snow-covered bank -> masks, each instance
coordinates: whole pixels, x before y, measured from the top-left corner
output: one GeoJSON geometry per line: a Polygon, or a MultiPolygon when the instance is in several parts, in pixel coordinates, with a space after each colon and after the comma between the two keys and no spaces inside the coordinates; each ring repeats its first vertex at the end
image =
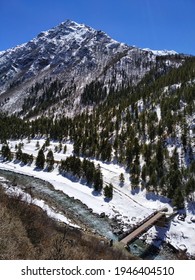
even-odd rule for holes
{"type": "MultiPolygon", "coordinates": [[[[97,161],[94,160],[95,164],[100,164],[104,180],[107,183],[111,182],[114,187],[114,192],[113,199],[107,203],[103,195],[94,195],[93,189],[79,182],[74,182],[65,177],[61,176],[58,171],[58,167],[57,164],[52,172],[39,171],[35,170],[34,165],[28,166],[27,165],[23,166],[18,163],[10,162],[0,162],[0,168],[27,175],[33,176],[50,182],[56,190],[60,190],[70,196],[80,200],[95,212],[99,214],[103,212],[110,218],[117,217],[118,220],[123,221],[125,230],[131,226],[139,222],[156,210],[166,207],[168,208],[168,214],[172,214],[173,210],[168,199],[141,190],[133,193],[131,190],[128,173],[125,172],[124,168],[112,163],[108,164],[97,161]],[[119,177],[122,172],[124,174],[125,180],[123,185],[121,188],[119,177]]],[[[191,204],[186,205],[186,218],[183,220],[179,220],[177,214],[174,218],[167,229],[160,229],[156,227],[152,227],[145,236],[148,243],[157,238],[160,237],[165,241],[170,243],[178,249],[186,249],[188,254],[195,255],[195,223],[193,222],[195,218],[195,205],[193,201],[191,204]]],[[[23,151],[37,156],[36,140],[31,140],[30,143],[25,139],[23,151]]],[[[59,152],[54,153],[55,160],[65,159],[68,156],[72,154],[72,144],[67,142],[67,150],[66,154],[59,152]]],[[[51,143],[50,148],[54,151],[55,146],[59,143],[51,143]]],[[[9,143],[14,148],[16,143],[15,141],[9,143]]],[[[40,140],[40,147],[44,142],[44,140],[40,140]]]]}
{"type": "Polygon", "coordinates": [[[3,185],[3,186],[7,194],[12,195],[20,196],[21,198],[24,202],[39,206],[42,209],[46,212],[48,216],[55,220],[62,222],[69,225],[70,226],[76,228],[80,228],[80,227],[76,225],[71,223],[71,221],[62,214],[57,212],[46,204],[45,201],[36,198],[32,198],[30,194],[26,193],[23,191],[18,187],[14,186],[10,186],[10,184],[5,183],[4,178],[1,178],[0,176],[0,184],[2,181],[3,185]]]}

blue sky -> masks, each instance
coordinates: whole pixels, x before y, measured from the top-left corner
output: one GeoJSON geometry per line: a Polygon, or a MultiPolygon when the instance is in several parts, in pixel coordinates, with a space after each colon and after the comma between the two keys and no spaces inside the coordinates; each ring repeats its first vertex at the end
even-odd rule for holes
{"type": "Polygon", "coordinates": [[[121,42],[143,48],[176,50],[178,52],[195,54],[195,0],[100,0],[13,0],[0,0],[0,51],[26,42],[32,39],[42,31],[47,30],[59,24],[67,19],[73,20],[79,23],[83,23],[96,29],[102,30],[115,39],[121,42]]]}

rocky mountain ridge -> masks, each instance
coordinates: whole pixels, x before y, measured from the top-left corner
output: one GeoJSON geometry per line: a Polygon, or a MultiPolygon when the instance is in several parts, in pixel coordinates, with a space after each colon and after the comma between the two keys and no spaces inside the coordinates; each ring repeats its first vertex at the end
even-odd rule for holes
{"type": "MultiPolygon", "coordinates": [[[[72,21],[68,20],[56,27],[41,33],[29,42],[0,53],[0,97],[1,111],[6,111],[10,114],[15,113],[25,116],[28,111],[35,108],[44,103],[44,105],[37,114],[44,112],[56,112],[56,114],[70,115],[81,111],[85,105],[95,105],[93,100],[87,104],[81,104],[82,95],[88,85],[98,82],[101,87],[104,94],[100,101],[106,98],[111,89],[117,90],[130,84],[137,84],[152,68],[157,67],[158,54],[149,50],[143,50],[135,47],[131,47],[116,41],[100,30],[96,30],[83,24],[79,24],[72,21]]],[[[183,58],[175,59],[175,54],[171,53],[163,57],[163,62],[166,67],[177,67],[181,65],[183,58]]],[[[164,69],[158,66],[158,72],[164,69]]]]}

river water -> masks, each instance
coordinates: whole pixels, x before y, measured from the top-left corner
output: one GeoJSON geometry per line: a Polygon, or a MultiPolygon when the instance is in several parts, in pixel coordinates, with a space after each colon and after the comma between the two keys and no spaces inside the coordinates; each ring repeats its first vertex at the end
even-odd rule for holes
{"type": "MultiPolygon", "coordinates": [[[[12,183],[16,184],[21,187],[25,191],[30,192],[31,195],[43,200],[54,206],[58,209],[74,219],[75,216],[75,221],[79,221],[82,227],[89,228],[93,231],[98,234],[114,241],[118,241],[118,237],[113,233],[113,222],[106,217],[101,218],[89,209],[80,201],[70,197],[65,194],[61,191],[56,191],[53,186],[49,183],[43,180],[34,177],[3,170],[0,169],[0,176],[3,177],[12,183]]],[[[176,256],[174,252],[164,244],[164,245],[159,251],[155,246],[151,246],[146,244],[141,240],[138,239],[129,246],[131,253],[143,259],[176,259],[176,256]]]]}
{"type": "Polygon", "coordinates": [[[177,259],[177,257],[174,251],[165,244],[167,243],[163,243],[160,249],[153,245],[146,244],[145,242],[139,239],[138,239],[129,245],[129,251],[134,255],[138,256],[143,259],[148,260],[170,260],[177,259]]]}

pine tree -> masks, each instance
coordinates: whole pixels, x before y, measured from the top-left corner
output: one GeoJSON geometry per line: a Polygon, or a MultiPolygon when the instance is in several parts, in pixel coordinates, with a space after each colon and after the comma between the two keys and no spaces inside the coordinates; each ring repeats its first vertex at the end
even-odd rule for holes
{"type": "Polygon", "coordinates": [[[58,148],[58,152],[61,152],[62,148],[62,143],[60,141],[58,148]]]}
{"type": "Polygon", "coordinates": [[[163,153],[162,143],[159,141],[158,141],[156,149],[156,158],[158,162],[158,165],[161,166],[163,165],[164,156],[163,153]]]}
{"type": "Polygon", "coordinates": [[[37,141],[36,144],[36,148],[39,149],[40,147],[39,141],[37,141]]]}
{"type": "Polygon", "coordinates": [[[47,147],[50,146],[50,139],[48,137],[45,142],[45,146],[47,147]]]}
{"type": "Polygon", "coordinates": [[[176,188],[173,199],[173,205],[180,209],[181,208],[185,207],[184,206],[184,196],[180,187],[176,188]]]}
{"type": "Polygon", "coordinates": [[[22,152],[21,147],[22,146],[18,145],[18,150],[16,152],[16,160],[21,161],[22,159],[22,152]]]}
{"type": "Polygon", "coordinates": [[[36,161],[36,163],[35,164],[38,169],[44,169],[45,159],[44,153],[42,149],[40,149],[37,156],[36,161]]]}
{"type": "Polygon", "coordinates": [[[87,180],[87,184],[91,184],[92,183],[94,178],[95,168],[94,163],[89,161],[90,160],[84,159],[82,163],[82,169],[84,178],[87,180]]]}
{"type": "Polygon", "coordinates": [[[157,176],[156,172],[153,172],[150,177],[150,179],[147,185],[148,185],[148,190],[152,190],[153,191],[157,189],[157,176]]]}
{"type": "Polygon", "coordinates": [[[125,177],[124,179],[124,174],[122,172],[119,176],[120,186],[123,186],[124,185],[125,177]]]}
{"type": "Polygon", "coordinates": [[[190,198],[193,199],[195,198],[194,191],[195,193],[195,179],[191,176],[188,180],[186,184],[185,185],[185,195],[190,198]]]}
{"type": "Polygon", "coordinates": [[[139,163],[136,160],[131,164],[130,169],[130,175],[131,185],[132,189],[136,189],[134,188],[139,187],[140,173],[140,167],[139,163]]]}
{"type": "Polygon", "coordinates": [[[67,147],[68,146],[64,145],[63,153],[66,154],[67,148],[67,147]]]}
{"type": "Polygon", "coordinates": [[[102,192],[101,191],[103,187],[103,178],[100,168],[100,166],[99,166],[95,169],[93,181],[94,183],[94,190],[98,192],[102,192]]]}
{"type": "Polygon", "coordinates": [[[174,170],[176,169],[170,168],[169,172],[166,177],[167,189],[167,196],[170,198],[174,198],[174,197],[176,190],[177,189],[181,189],[182,187],[182,175],[180,170],[178,169],[174,170]]]}
{"type": "Polygon", "coordinates": [[[7,145],[3,145],[1,151],[2,157],[6,160],[10,161],[14,158],[13,157],[11,153],[11,151],[8,145],[6,144],[7,145]]]}
{"type": "Polygon", "coordinates": [[[49,150],[46,157],[47,169],[48,172],[52,171],[54,166],[54,158],[52,150],[49,150]]]}
{"type": "Polygon", "coordinates": [[[142,167],[141,174],[141,179],[144,181],[142,182],[146,182],[147,168],[146,164],[145,163],[142,167]]]}
{"type": "Polygon", "coordinates": [[[110,200],[111,199],[113,198],[113,186],[110,182],[110,184],[105,186],[104,189],[104,194],[105,198],[110,200]]]}

